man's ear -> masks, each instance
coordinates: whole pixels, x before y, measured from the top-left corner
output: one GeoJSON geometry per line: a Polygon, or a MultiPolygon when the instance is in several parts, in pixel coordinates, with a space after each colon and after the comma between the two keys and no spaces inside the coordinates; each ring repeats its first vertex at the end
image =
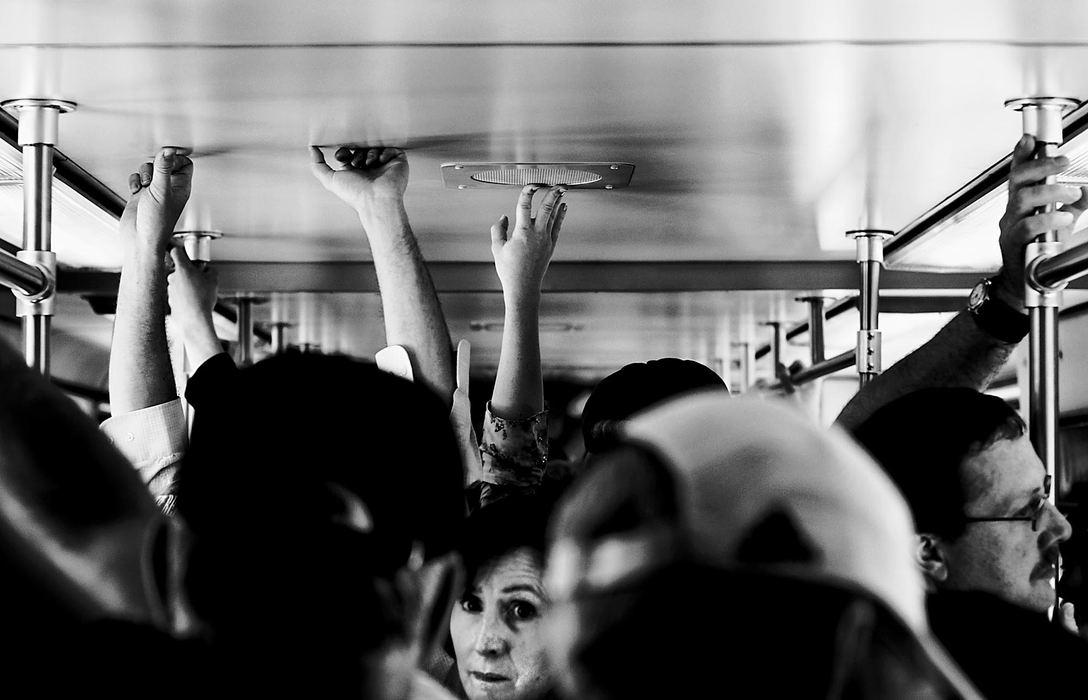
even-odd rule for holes
{"type": "Polygon", "coordinates": [[[917,536],[917,545],[915,551],[915,561],[929,582],[936,584],[944,582],[948,577],[947,561],[944,551],[943,543],[940,537],[929,533],[922,533],[917,536]]]}
{"type": "MultiPolygon", "coordinates": [[[[409,585],[415,590],[410,592],[402,590],[402,598],[408,600],[415,599],[415,604],[409,607],[410,613],[407,624],[412,636],[410,643],[417,649],[419,662],[426,662],[439,642],[448,634],[451,610],[455,599],[463,588],[464,573],[460,557],[456,554],[450,554],[429,562],[413,573],[416,580],[409,585]]],[[[404,587],[407,583],[405,576],[398,576],[398,586],[404,587]]],[[[410,573],[402,570],[402,574],[410,573]]]]}

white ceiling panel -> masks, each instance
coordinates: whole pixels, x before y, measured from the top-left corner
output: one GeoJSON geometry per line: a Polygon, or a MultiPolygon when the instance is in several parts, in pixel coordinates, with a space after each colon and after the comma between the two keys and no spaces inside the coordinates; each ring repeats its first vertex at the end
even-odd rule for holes
{"type": "MultiPolygon", "coordinates": [[[[637,166],[629,189],[572,193],[556,259],[618,261],[851,259],[853,248],[842,232],[858,227],[900,229],[1006,154],[1020,132],[1020,116],[1001,107],[1006,98],[1043,93],[1088,98],[1088,4],[976,0],[968,2],[832,0],[828,2],[705,0],[679,3],[561,0],[545,5],[487,0],[469,4],[426,0],[306,3],[282,0],[0,1],[0,98],[55,97],[79,102],[78,110],[61,118],[59,148],[116,192],[124,193],[127,174],[163,144],[195,149],[195,193],[179,227],[222,230],[215,259],[260,262],[367,260],[369,254],[354,214],[312,180],[305,147],[353,142],[406,147],[411,166],[407,208],[426,258],[433,261],[487,261],[490,223],[514,208],[515,191],[445,189],[439,167],[445,161],[624,161],[637,166]]],[[[706,296],[713,313],[685,313],[684,295],[663,295],[628,315],[588,297],[548,296],[587,322],[555,344],[555,367],[643,353],[711,356],[710,345],[756,332],[756,316],[737,309],[769,303],[755,294],[741,302],[706,296]],[[615,325],[627,317],[630,333],[615,325]]],[[[926,249],[926,267],[980,270],[993,267],[997,235],[984,224],[962,234],[951,228],[926,249]]],[[[493,295],[448,300],[451,324],[462,329],[498,301],[493,295]]],[[[63,264],[109,268],[108,240],[87,260],[57,232],[63,264]]],[[[344,298],[321,313],[348,320],[355,301],[344,298]]],[[[481,337],[479,358],[491,357],[498,344],[481,337]]],[[[781,312],[789,318],[803,317],[795,306],[781,312]]]]}

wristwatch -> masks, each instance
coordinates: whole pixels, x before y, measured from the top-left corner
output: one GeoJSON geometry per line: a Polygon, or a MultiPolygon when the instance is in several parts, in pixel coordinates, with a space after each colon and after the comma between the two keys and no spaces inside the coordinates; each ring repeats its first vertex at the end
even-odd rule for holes
{"type": "Polygon", "coordinates": [[[1007,343],[1018,343],[1028,334],[1030,323],[1027,315],[1011,307],[991,294],[994,278],[985,278],[975,285],[968,298],[967,309],[980,329],[997,339],[1007,343]]]}

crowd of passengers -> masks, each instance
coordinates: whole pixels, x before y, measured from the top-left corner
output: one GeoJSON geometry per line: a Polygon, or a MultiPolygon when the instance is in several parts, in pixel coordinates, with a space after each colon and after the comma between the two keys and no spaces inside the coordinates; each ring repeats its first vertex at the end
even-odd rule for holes
{"type": "Polygon", "coordinates": [[[168,147],[130,176],[131,197],[120,222],[124,253],[110,363],[111,418],[97,427],[9,347],[0,344],[0,529],[5,697],[266,697],[511,700],[723,697],[960,698],[1079,694],[1088,647],[1070,603],[1055,604],[1060,545],[1071,537],[1071,525],[1049,499],[1049,479],[1015,410],[982,392],[1025,335],[1023,251],[1030,239],[1048,230],[1069,231],[1088,204],[1088,190],[1045,181],[1069,166],[1065,157],[1042,157],[1029,136],[1016,144],[999,242],[1004,266],[936,336],[857,393],[829,430],[780,397],[733,398],[717,373],[691,360],[663,358],[625,366],[596,385],[582,411],[586,457],[575,464],[550,458],[538,332],[541,286],[567,212],[564,186],[523,188],[512,220],[504,214],[491,228],[491,247],[506,306],[500,362],[479,436],[471,425],[468,395],[442,312],[403,205],[410,167],[402,149],[347,145],[330,154],[311,148],[312,172],[323,187],[357,212],[377,270],[388,346],[377,362],[292,351],[241,367],[224,351],[211,320],[217,292],[214,266],[193,262],[170,238],[190,191],[194,163],[168,147]],[[165,331],[167,313],[184,341],[190,423],[177,390],[165,331]]]}

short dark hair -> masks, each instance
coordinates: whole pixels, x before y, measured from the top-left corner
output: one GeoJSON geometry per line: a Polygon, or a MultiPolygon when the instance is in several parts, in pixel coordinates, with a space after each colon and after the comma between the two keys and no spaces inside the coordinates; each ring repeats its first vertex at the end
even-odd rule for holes
{"type": "Polygon", "coordinates": [[[917,531],[954,539],[963,534],[965,528],[964,509],[968,496],[962,468],[965,460],[1003,439],[1017,439],[1025,433],[1025,422],[1004,400],[966,388],[934,388],[916,391],[896,399],[882,407],[854,430],[854,436],[884,469],[901,491],[911,510],[917,531]]]}
{"type": "Polygon", "coordinates": [[[464,517],[462,468],[447,409],[430,390],[350,358],[288,352],[239,371],[226,366],[212,393],[197,409],[190,447],[179,475],[178,512],[194,534],[185,585],[194,610],[222,646],[259,664],[263,654],[278,683],[297,669],[328,669],[329,681],[358,688],[359,653],[380,648],[389,639],[408,636],[405,603],[394,594],[393,576],[418,553],[428,560],[454,549],[464,517]],[[361,503],[360,525],[344,526],[345,507],[361,503]]]}
{"type": "Polygon", "coordinates": [[[663,358],[641,363],[628,364],[600,381],[591,393],[584,406],[581,419],[586,451],[598,453],[613,446],[618,442],[619,432],[615,428],[616,424],[638,412],[671,398],[690,392],[705,389],[720,389],[729,392],[725,381],[711,369],[695,361],[676,358],[663,358]]]}

